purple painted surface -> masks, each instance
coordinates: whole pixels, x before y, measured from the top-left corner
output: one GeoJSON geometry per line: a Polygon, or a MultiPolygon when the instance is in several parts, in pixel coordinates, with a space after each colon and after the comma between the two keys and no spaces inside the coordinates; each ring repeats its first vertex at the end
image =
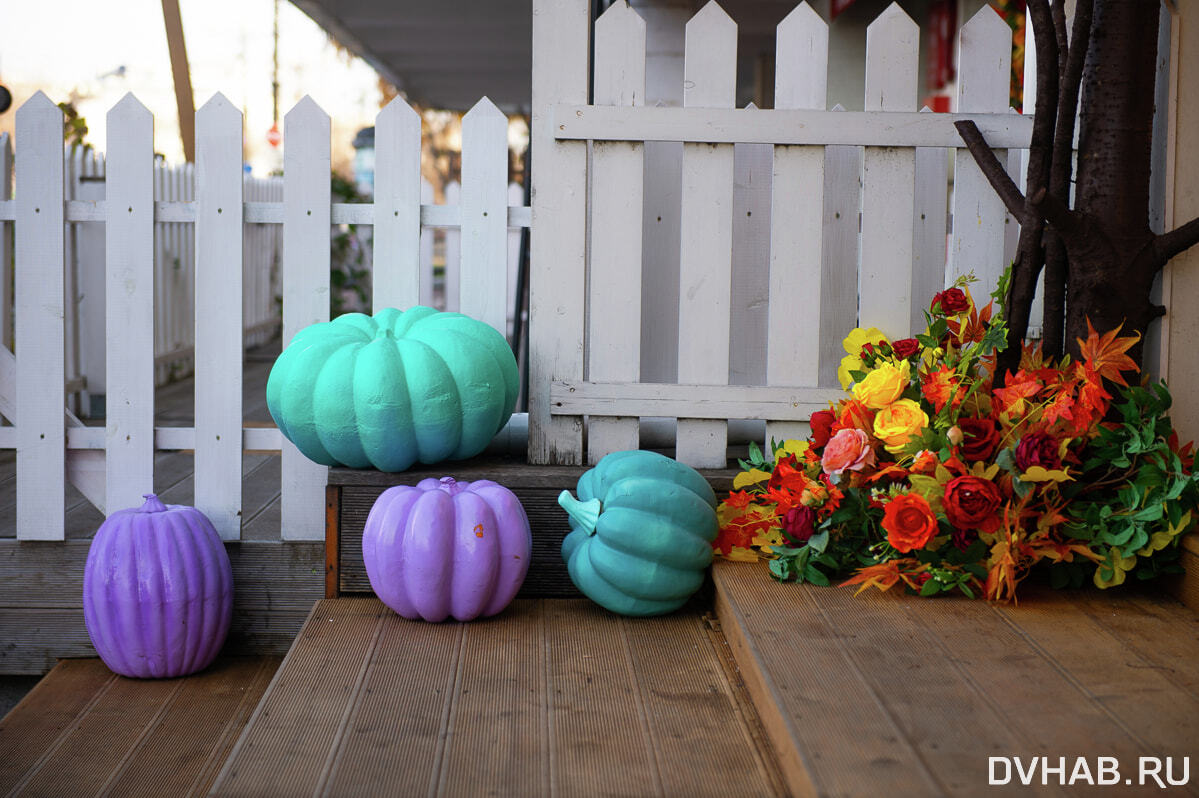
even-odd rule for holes
{"type": "Polygon", "coordinates": [[[101,526],[93,538],[85,568],[83,594],[85,625],[97,652],[108,667],[118,674],[139,678],[170,678],[196,672],[211,663],[224,643],[232,618],[233,583],[231,565],[224,547],[210,521],[196,508],[177,505],[165,506],[151,493],[141,508],[116,511],[101,526]]]}
{"type": "Polygon", "coordinates": [[[368,515],[363,534],[363,559],[372,588],[382,601],[403,617],[438,622],[450,617],[460,621],[498,614],[513,600],[525,578],[531,557],[531,534],[528,519],[516,496],[509,490],[491,481],[459,482],[445,477],[424,479],[415,486],[394,486],[379,496],[368,515]]]}

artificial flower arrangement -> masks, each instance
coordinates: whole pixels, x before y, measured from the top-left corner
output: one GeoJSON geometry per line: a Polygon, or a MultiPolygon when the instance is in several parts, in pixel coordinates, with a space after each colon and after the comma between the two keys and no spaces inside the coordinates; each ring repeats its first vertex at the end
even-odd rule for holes
{"type": "MultiPolygon", "coordinates": [[[[774,578],[826,585],[835,579],[884,590],[900,584],[923,595],[954,592],[999,601],[1014,600],[1017,586],[1034,565],[1047,564],[1054,587],[1081,586],[1088,578],[1101,588],[1122,584],[1130,574],[1143,578],[1178,570],[1178,538],[1193,525],[1193,511],[1199,504],[1199,475],[1194,472],[1193,444],[1181,447],[1167,415],[1171,400],[1165,385],[1129,385],[1125,376],[1137,367],[1125,352],[1139,340],[1112,331],[1080,341],[1082,360],[1052,362],[1035,346],[1025,345],[1018,371],[999,384],[994,380],[996,353],[1006,346],[1006,327],[994,304],[976,308],[965,278],[933,298],[924,334],[891,342],[877,328],[855,329],[846,339],[840,378],[849,395],[834,406],[811,415],[811,439],[773,444],[773,463],[753,445],[730,494],[717,508],[721,531],[713,545],[717,554],[730,559],[767,558],[774,578]]],[[[1006,275],[993,297],[1004,297],[1006,275]]]]}

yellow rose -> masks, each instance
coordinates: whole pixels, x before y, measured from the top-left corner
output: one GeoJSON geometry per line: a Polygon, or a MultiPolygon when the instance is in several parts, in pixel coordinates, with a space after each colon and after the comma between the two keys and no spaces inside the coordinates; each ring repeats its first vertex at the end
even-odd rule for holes
{"type": "Polygon", "coordinates": [[[883,442],[887,451],[896,454],[913,438],[919,436],[929,423],[929,418],[917,402],[909,399],[900,399],[882,409],[876,414],[873,425],[873,434],[883,442]]]}
{"type": "Polygon", "coordinates": [[[907,387],[910,381],[910,363],[905,360],[897,367],[892,363],[884,362],[868,374],[853,389],[853,395],[869,409],[880,410],[896,401],[907,387]]]}
{"type": "Polygon", "coordinates": [[[889,342],[888,338],[876,327],[864,328],[856,328],[849,333],[843,341],[843,347],[848,354],[843,358],[838,370],[838,375],[842,388],[847,390],[853,381],[850,372],[861,369],[863,364],[860,358],[861,349],[865,343],[876,345],[880,342],[889,342]]]}

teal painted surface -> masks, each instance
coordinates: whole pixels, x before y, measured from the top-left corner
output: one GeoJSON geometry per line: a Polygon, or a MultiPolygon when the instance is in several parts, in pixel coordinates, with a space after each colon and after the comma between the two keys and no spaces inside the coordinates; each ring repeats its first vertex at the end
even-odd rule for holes
{"type": "Polygon", "coordinates": [[[609,454],[578,480],[577,500],[565,491],[559,500],[571,516],[571,531],[563,541],[562,553],[574,584],[590,599],[616,613],[633,616],[648,616],[672,612],[682,606],[703,583],[705,572],[712,559],[711,543],[718,532],[715,495],[709,484],[696,470],[659,454],[646,451],[628,451],[609,454]]]}
{"type": "Polygon", "coordinates": [[[301,330],[275,362],[266,385],[268,409],[281,431],[307,458],[321,464],[399,472],[415,464],[464,459],[480,453],[512,415],[519,387],[517,364],[505,339],[488,325],[465,316],[417,306],[405,311],[387,308],[372,316],[354,312],[301,330]]]}

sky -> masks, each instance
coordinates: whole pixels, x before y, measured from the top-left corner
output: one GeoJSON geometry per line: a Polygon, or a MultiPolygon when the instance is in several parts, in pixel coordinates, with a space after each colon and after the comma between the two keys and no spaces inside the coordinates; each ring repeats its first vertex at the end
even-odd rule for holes
{"type": "MultiPolygon", "coordinates": [[[[0,82],[14,93],[14,106],[0,116],[0,131],[13,129],[16,107],[36,90],[42,90],[56,103],[78,96],[77,107],[89,124],[88,141],[101,151],[105,150],[105,114],[130,90],[155,116],[155,148],[174,164],[182,161],[175,99],[160,0],[0,0],[0,82]]],[[[273,150],[265,139],[272,122],[271,82],[273,0],[179,0],[196,107],[200,107],[218,91],[243,110],[246,157],[256,174],[265,174],[281,165],[281,150],[273,150]]],[[[337,49],[311,19],[285,0],[280,3],[280,119],[308,93],[333,119],[334,166],[346,165],[353,152],[350,142],[358,129],[372,124],[380,102],[379,78],[368,64],[337,49]]]]}

